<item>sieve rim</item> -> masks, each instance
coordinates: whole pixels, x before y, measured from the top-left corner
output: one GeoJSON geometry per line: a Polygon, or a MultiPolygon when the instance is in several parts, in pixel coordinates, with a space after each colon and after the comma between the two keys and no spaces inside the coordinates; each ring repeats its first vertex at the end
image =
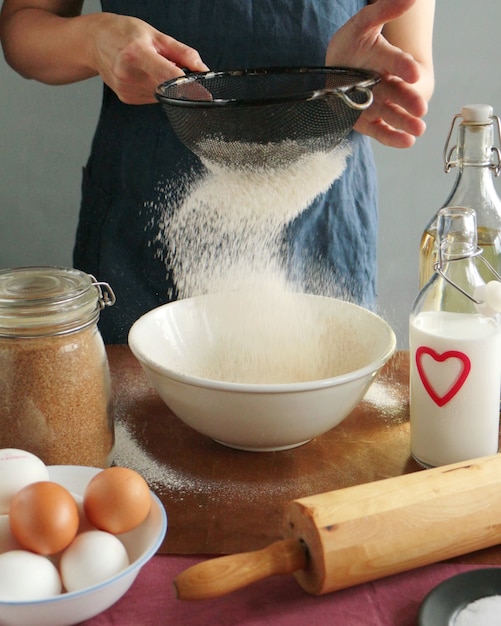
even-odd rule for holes
{"type": "Polygon", "coordinates": [[[340,96],[356,90],[370,90],[382,79],[376,71],[360,68],[353,68],[345,66],[273,66],[248,69],[240,69],[191,73],[163,82],[155,88],[155,96],[161,104],[181,107],[211,109],[223,108],[252,107],[312,100],[323,99],[333,96],[340,96]],[[249,76],[270,75],[274,74],[289,74],[294,75],[303,74],[350,75],[359,80],[349,84],[332,88],[318,89],[278,96],[271,96],[259,98],[226,99],[196,100],[165,95],[166,90],[175,85],[181,85],[185,83],[199,83],[202,87],[205,80],[228,76],[249,76]]]}

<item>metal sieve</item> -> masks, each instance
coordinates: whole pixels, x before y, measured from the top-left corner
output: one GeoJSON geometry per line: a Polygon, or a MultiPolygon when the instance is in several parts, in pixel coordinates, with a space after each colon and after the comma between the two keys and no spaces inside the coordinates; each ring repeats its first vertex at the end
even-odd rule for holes
{"type": "Polygon", "coordinates": [[[373,98],[372,89],[379,81],[379,76],[373,71],[340,67],[271,67],[267,68],[189,74],[163,83],[156,88],[156,95],[180,140],[201,159],[232,167],[280,165],[290,163],[307,154],[331,151],[346,138],[363,110],[371,105],[373,98]]]}

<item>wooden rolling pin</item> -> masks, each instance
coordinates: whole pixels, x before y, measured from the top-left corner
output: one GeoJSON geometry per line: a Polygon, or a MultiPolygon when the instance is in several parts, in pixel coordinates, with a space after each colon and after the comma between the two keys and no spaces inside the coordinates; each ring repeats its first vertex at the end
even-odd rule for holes
{"type": "Polygon", "coordinates": [[[285,506],[284,539],[262,550],[210,559],[185,570],[173,581],[179,599],[205,599],[220,596],[276,574],[294,574],[302,588],[313,595],[320,595],[464,554],[501,543],[501,455],[495,455],[430,469],[295,500],[285,506]]]}

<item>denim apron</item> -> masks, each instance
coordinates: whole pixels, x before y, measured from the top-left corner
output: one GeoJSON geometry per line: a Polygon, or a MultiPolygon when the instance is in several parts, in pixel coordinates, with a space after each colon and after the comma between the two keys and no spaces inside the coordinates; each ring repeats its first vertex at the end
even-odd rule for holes
{"type": "MultiPolygon", "coordinates": [[[[175,136],[159,104],[138,106],[123,104],[105,85],[101,111],[88,162],[84,170],[81,205],[74,252],[74,265],[111,285],[117,296],[117,303],[100,318],[100,330],[106,343],[126,343],[129,327],[143,313],[176,297],[172,276],[152,244],[158,233],[158,215],[155,208],[160,180],[166,185],[182,178],[183,173],[200,167],[199,161],[175,136]]],[[[199,50],[204,61],[212,70],[220,70],[275,65],[323,65],[326,46],[332,34],[366,3],[361,0],[130,0],[102,0],[102,10],[141,18],[156,28],[199,50]]],[[[353,131],[353,151],[343,175],[320,197],[286,228],[285,244],[287,263],[296,280],[308,275],[308,267],[316,263],[332,275],[332,282],[343,285],[343,297],[369,307],[374,304],[376,275],[377,199],[376,176],[369,140],[353,131]]]]}

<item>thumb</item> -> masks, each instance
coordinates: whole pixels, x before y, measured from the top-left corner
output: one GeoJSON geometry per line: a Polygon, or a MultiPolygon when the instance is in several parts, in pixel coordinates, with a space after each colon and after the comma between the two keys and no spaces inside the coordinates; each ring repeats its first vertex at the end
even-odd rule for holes
{"type": "Polygon", "coordinates": [[[374,69],[384,74],[392,74],[399,77],[408,82],[413,83],[419,79],[419,69],[417,64],[411,56],[392,45],[380,35],[385,24],[402,16],[415,4],[416,0],[377,0],[359,11],[343,28],[351,31],[350,38],[358,42],[361,50],[365,51],[364,63],[366,67],[374,69]]]}
{"type": "Polygon", "coordinates": [[[158,54],[168,59],[179,67],[186,67],[194,71],[208,71],[209,69],[205,63],[201,59],[199,52],[195,49],[163,33],[159,33],[155,41],[155,44],[158,54]]]}

